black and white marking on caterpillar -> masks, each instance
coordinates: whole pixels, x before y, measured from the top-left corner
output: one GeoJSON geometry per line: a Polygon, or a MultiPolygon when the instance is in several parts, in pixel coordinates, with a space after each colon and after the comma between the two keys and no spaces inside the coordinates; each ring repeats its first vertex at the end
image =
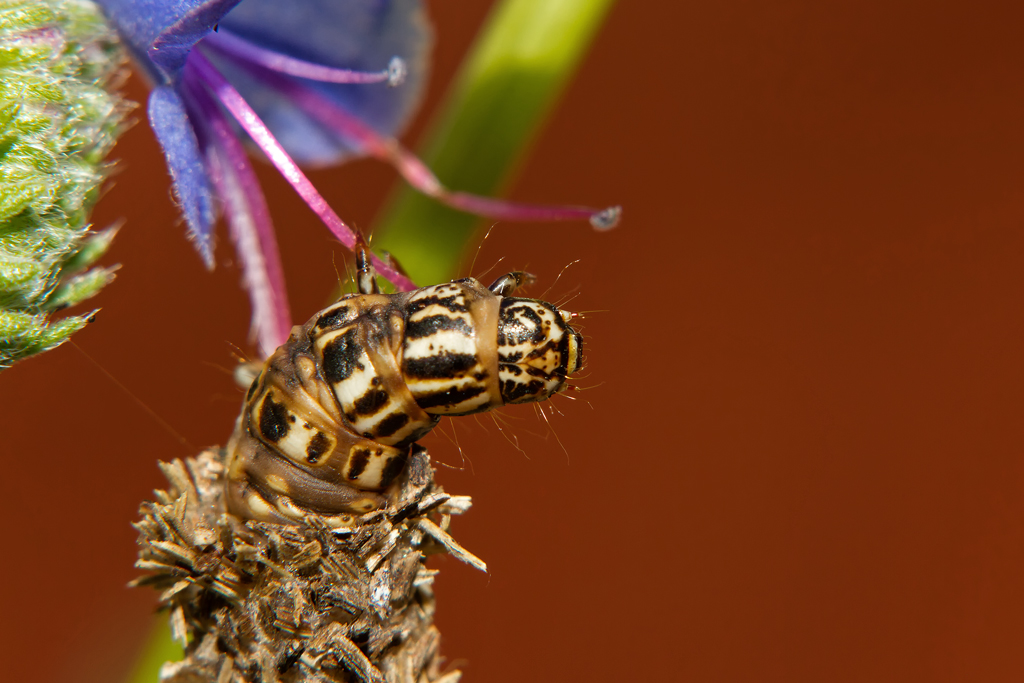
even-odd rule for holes
{"type": "Polygon", "coordinates": [[[293,330],[287,342],[273,353],[251,384],[228,448],[227,490],[228,510],[244,518],[295,524],[311,511],[326,516],[332,525],[347,526],[358,515],[383,506],[389,486],[405,465],[411,447],[445,416],[470,415],[508,404],[542,401],[564,388],[569,377],[582,367],[582,340],[569,323],[574,315],[543,301],[509,296],[533,277],[521,272],[507,273],[486,289],[473,277],[396,294],[380,294],[366,248],[362,243],[357,252],[359,293],[345,296],[293,330]]]}

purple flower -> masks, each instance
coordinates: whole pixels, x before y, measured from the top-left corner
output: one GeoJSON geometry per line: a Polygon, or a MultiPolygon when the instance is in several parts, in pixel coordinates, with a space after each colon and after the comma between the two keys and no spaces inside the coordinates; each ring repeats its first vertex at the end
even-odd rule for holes
{"type": "MultiPolygon", "coordinates": [[[[351,156],[374,156],[392,163],[414,187],[454,207],[494,218],[525,219],[589,218],[596,227],[611,227],[617,218],[617,210],[531,207],[447,190],[427,168],[394,140],[416,106],[425,84],[431,32],[419,0],[98,0],[153,86],[148,105],[149,120],[164,151],[190,235],[208,266],[213,267],[212,228],[222,207],[240,260],[253,307],[253,326],[261,353],[267,355],[285,340],[292,325],[282,269],[267,206],[238,132],[239,128],[260,148],[344,246],[352,249],[358,237],[329,206],[298,166],[336,164],[351,156]]],[[[416,286],[392,264],[373,257],[377,270],[401,290],[416,286]]]]}

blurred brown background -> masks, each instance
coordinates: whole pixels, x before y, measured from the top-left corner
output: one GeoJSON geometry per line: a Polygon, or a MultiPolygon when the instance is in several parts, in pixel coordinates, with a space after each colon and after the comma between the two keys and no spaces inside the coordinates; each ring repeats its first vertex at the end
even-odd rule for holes
{"type": "MultiPolygon", "coordinates": [[[[444,435],[430,441],[447,489],[474,497],[475,508],[453,527],[457,538],[489,563],[489,576],[445,560],[439,586],[443,651],[473,682],[590,680],[795,681],[1019,681],[1024,670],[1024,273],[1024,6],[1019,3],[861,2],[657,2],[621,1],[510,192],[518,200],[625,205],[624,223],[614,232],[596,235],[583,225],[500,225],[483,248],[475,269],[527,267],[542,278],[537,295],[573,260],[549,297],[578,294],[569,307],[587,311],[587,390],[550,420],[565,451],[531,409],[509,412],[523,454],[508,443],[488,419],[452,422],[466,459],[444,435]]],[[[94,216],[99,225],[126,218],[109,260],[123,263],[118,280],[97,301],[103,312],[75,341],[103,370],[70,345],[0,375],[3,475],[0,646],[5,681],[118,681],[150,627],[155,594],[123,588],[133,575],[135,507],[163,482],[154,462],[192,453],[147,412],[151,410],[196,448],[226,441],[242,396],[230,380],[232,343],[245,346],[248,308],[226,239],[220,240],[218,271],[208,275],[184,238],[157,147],[144,119],[117,147],[124,170],[94,216]],[[145,410],[117,386],[108,373],[137,395],[145,410]]],[[[278,176],[260,168],[280,234],[297,322],[324,305],[344,252],[278,176]]],[[[372,161],[312,176],[342,217],[367,227],[395,179],[393,171],[372,161]]],[[[429,113],[486,12],[486,3],[432,3],[440,40],[429,113]]],[[[416,142],[424,114],[406,139],[416,142]]]]}

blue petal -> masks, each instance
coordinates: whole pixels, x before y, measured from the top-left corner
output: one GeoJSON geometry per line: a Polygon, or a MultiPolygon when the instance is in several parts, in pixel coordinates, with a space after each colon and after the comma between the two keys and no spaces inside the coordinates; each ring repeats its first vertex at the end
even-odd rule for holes
{"type": "MultiPolygon", "coordinates": [[[[384,70],[392,56],[403,57],[409,70],[405,82],[396,88],[374,85],[311,84],[382,135],[395,136],[401,131],[421,98],[426,83],[432,35],[421,0],[117,0],[98,0],[138,63],[155,84],[175,84],[190,49],[217,25],[257,44],[300,59],[336,67],[372,71],[384,70]]],[[[317,165],[337,163],[360,150],[334,131],[328,129],[244,69],[223,60],[216,60],[219,68],[248,101],[298,162],[317,165]]]]}
{"type": "Polygon", "coordinates": [[[208,267],[213,267],[212,244],[212,228],[216,218],[211,183],[205,170],[204,161],[194,130],[186,112],[185,105],[176,91],[167,85],[153,89],[148,102],[148,114],[151,125],[163,149],[173,181],[175,192],[188,225],[190,235],[208,267]]]}
{"type": "Polygon", "coordinates": [[[153,42],[148,51],[151,59],[165,74],[174,75],[180,73],[189,52],[196,43],[212,31],[225,14],[241,2],[241,0],[208,0],[191,9],[176,22],[161,33],[153,42]]]}
{"type": "Polygon", "coordinates": [[[242,0],[97,0],[136,60],[154,83],[172,83],[177,79],[186,56],[191,47],[212,30],[223,15],[242,0]]]}
{"type": "MultiPolygon", "coordinates": [[[[263,47],[303,60],[335,67],[371,71],[384,70],[393,56],[403,57],[409,70],[405,82],[399,86],[305,83],[317,89],[383,135],[397,135],[412,114],[425,89],[432,34],[421,0],[309,0],[285,2],[281,0],[245,0],[219,21],[219,26],[263,47]]],[[[253,107],[290,154],[301,163],[320,165],[336,163],[360,151],[243,69],[225,59],[217,59],[217,66],[253,107]]]]}

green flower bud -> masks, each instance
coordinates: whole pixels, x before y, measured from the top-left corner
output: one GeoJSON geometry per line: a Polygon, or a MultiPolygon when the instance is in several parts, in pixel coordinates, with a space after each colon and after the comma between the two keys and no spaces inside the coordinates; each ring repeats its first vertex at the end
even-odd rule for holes
{"type": "Polygon", "coordinates": [[[92,313],[51,320],[49,314],[89,299],[113,278],[113,268],[90,268],[108,247],[114,232],[90,233],[88,216],[110,167],[103,161],[120,133],[128,105],[107,87],[116,81],[126,60],[114,34],[108,29],[97,6],[89,0],[0,0],[0,370],[16,361],[57,346],[91,319],[92,313]]]}

